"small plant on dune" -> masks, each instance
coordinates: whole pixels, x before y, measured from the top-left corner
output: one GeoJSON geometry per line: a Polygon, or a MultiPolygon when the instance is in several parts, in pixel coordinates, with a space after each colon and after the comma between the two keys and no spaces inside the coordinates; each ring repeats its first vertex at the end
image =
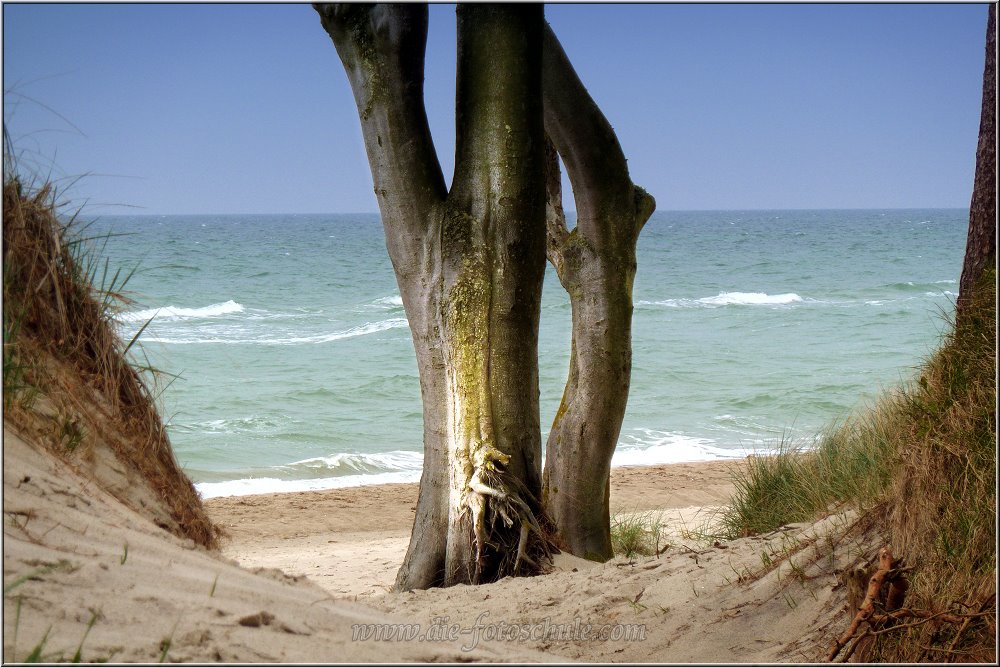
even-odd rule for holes
{"type": "Polygon", "coordinates": [[[57,416],[57,431],[55,435],[56,442],[68,453],[74,453],[84,438],[84,432],[78,417],[72,414],[65,413],[61,411],[57,416]]]}
{"type": "Polygon", "coordinates": [[[33,663],[48,662],[48,659],[44,658],[42,653],[47,642],[49,634],[52,629],[50,625],[41,639],[24,659],[24,663],[33,663]]]}
{"type": "Polygon", "coordinates": [[[615,553],[630,558],[639,555],[653,555],[659,550],[663,527],[662,522],[662,513],[655,513],[651,511],[642,513],[628,513],[619,511],[611,517],[611,530],[612,546],[615,553]]]}
{"type": "MultiPolygon", "coordinates": [[[[83,648],[88,636],[98,620],[102,617],[100,610],[89,608],[91,615],[78,646],[72,657],[68,659],[61,651],[45,653],[45,648],[52,630],[52,625],[47,629],[40,640],[22,660],[25,663],[44,663],[62,662],[79,663],[84,662],[83,648]]],[[[20,619],[22,598],[18,596],[14,629],[14,635],[11,650],[12,661],[17,659],[17,637],[20,619]]],[[[88,659],[87,662],[107,662],[111,656],[104,658],[88,659]]]]}
{"type": "Polygon", "coordinates": [[[73,657],[70,662],[77,663],[82,662],[82,656],[83,646],[90,632],[101,615],[99,610],[90,609],[91,613],[91,617],[84,632],[83,636],[73,657]]]}
{"type": "MultiPolygon", "coordinates": [[[[17,344],[25,314],[23,304],[17,305],[6,301],[13,297],[4,288],[3,329],[3,385],[4,407],[7,411],[17,405],[29,410],[39,392],[30,379],[32,372],[30,361],[19,349],[17,344]]],[[[3,272],[3,282],[5,286],[10,282],[9,274],[11,270],[5,262],[3,272]]]]}
{"type": "Polygon", "coordinates": [[[160,642],[158,648],[160,652],[159,663],[165,663],[169,658],[169,654],[178,625],[181,619],[179,618],[174,624],[169,635],[163,637],[160,642]]]}

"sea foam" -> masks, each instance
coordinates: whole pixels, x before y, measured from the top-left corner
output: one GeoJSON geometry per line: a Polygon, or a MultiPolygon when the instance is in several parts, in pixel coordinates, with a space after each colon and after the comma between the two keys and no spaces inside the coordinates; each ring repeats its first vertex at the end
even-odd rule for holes
{"type": "Polygon", "coordinates": [[[403,308],[403,303],[401,295],[392,295],[376,299],[373,303],[374,305],[382,307],[393,308],[403,308]]]}
{"type": "MultiPolygon", "coordinates": [[[[275,470],[290,474],[312,473],[308,479],[285,479],[274,477],[247,478],[227,481],[198,483],[194,485],[203,498],[309,491],[393,483],[411,483],[419,481],[423,462],[422,453],[413,451],[393,451],[384,453],[341,453],[323,457],[315,457],[280,466],[275,470]]],[[[739,459],[753,452],[748,449],[719,447],[711,440],[649,429],[638,429],[636,433],[624,436],[612,458],[611,467],[630,466],[646,466],[690,462],[739,459]]]]}
{"type": "Polygon", "coordinates": [[[262,339],[255,341],[247,341],[271,345],[291,345],[329,342],[366,335],[392,329],[409,326],[406,318],[393,318],[385,320],[371,322],[344,330],[330,333],[311,336],[268,339],[262,339]]]}
{"type": "Polygon", "coordinates": [[[398,450],[384,453],[338,453],[328,456],[310,458],[288,464],[282,468],[301,471],[321,471],[326,474],[341,476],[360,473],[365,474],[389,472],[421,471],[423,458],[419,452],[398,450]]]}
{"type": "Polygon", "coordinates": [[[232,300],[199,308],[180,308],[173,306],[166,306],[158,308],[154,308],[120,314],[118,320],[125,322],[143,322],[151,319],[160,320],[171,320],[220,317],[226,315],[245,312],[244,306],[232,300]]]}
{"type": "Polygon", "coordinates": [[[651,429],[641,428],[623,436],[616,449],[611,461],[612,467],[625,466],[641,466],[742,458],[752,452],[743,447],[721,447],[713,440],[651,429]]]}
{"type": "Polygon", "coordinates": [[[775,295],[769,295],[765,293],[753,292],[723,292],[716,296],[699,299],[701,303],[708,305],[785,305],[804,301],[802,297],[794,293],[787,293],[775,295]]]}
{"type": "Polygon", "coordinates": [[[186,337],[147,335],[142,338],[144,342],[178,345],[207,344],[284,346],[325,343],[372,334],[392,329],[407,327],[409,322],[404,318],[392,318],[375,322],[370,322],[344,330],[308,336],[269,337],[265,336],[256,338],[212,336],[208,337],[200,336],[186,337]]]}
{"type": "Polygon", "coordinates": [[[784,306],[807,301],[797,293],[786,293],[773,295],[757,292],[721,292],[715,296],[694,299],[690,298],[667,299],[656,301],[641,300],[637,302],[635,306],[644,307],[695,308],[712,308],[724,306],[784,306]]]}
{"type": "Polygon", "coordinates": [[[379,453],[338,453],[322,457],[313,457],[277,467],[275,472],[296,476],[292,479],[272,477],[248,478],[228,481],[199,483],[194,486],[204,498],[307,491],[393,483],[419,482],[423,459],[422,454],[414,451],[391,451],[379,453]]]}
{"type": "Polygon", "coordinates": [[[309,491],[393,483],[411,483],[419,481],[421,471],[400,471],[374,474],[360,474],[337,477],[330,477],[311,479],[300,479],[290,480],[267,477],[215,482],[198,483],[194,486],[203,499],[226,496],[241,496],[272,493],[281,493],[309,491]]]}

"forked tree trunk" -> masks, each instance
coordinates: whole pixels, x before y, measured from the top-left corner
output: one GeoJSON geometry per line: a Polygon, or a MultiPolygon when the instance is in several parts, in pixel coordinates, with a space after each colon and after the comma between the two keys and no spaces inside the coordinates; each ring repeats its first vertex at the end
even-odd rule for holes
{"type": "Polygon", "coordinates": [[[545,130],[556,151],[549,150],[547,162],[547,254],[572,302],[572,344],[567,384],[547,441],[542,498],[547,515],[555,524],[557,545],[580,557],[602,561],[612,557],[609,510],[610,461],[618,440],[630,386],[631,356],[632,287],[636,269],[636,244],[641,229],[656,207],[654,199],[631,181],[626,161],[613,129],[583,86],[552,30],[546,26],[543,59],[545,130]],[[572,185],[577,211],[577,227],[568,231],[561,204],[559,165],[554,151],[561,155],[572,185]]]}
{"type": "Polygon", "coordinates": [[[538,411],[537,338],[545,254],[545,200],[541,83],[542,9],[540,5],[460,5],[458,11],[457,152],[452,191],[447,193],[429,132],[423,101],[423,73],[428,13],[425,5],[316,5],[324,26],[335,44],[354,92],[390,255],[412,333],[420,377],[424,423],[424,460],[416,516],[408,551],[395,583],[401,589],[481,582],[539,569],[538,557],[547,555],[546,541],[539,526],[541,445],[538,411]]]}
{"type": "Polygon", "coordinates": [[[996,100],[996,6],[991,4],[988,11],[988,18],[981,115],[973,193],[971,197],[969,230],[957,305],[957,317],[962,318],[964,305],[969,301],[971,293],[986,268],[993,266],[996,256],[996,120],[995,112],[996,100]]]}

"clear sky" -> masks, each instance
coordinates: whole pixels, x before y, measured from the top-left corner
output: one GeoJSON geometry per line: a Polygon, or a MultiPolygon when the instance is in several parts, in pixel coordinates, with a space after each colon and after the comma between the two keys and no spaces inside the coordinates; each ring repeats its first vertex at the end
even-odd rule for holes
{"type": "MultiPolygon", "coordinates": [[[[547,5],[546,14],[585,84],[617,131],[635,181],[655,195],[659,209],[854,208],[968,207],[971,192],[979,121],[987,8],[986,4],[726,5],[717,4],[567,5],[547,5]]],[[[67,194],[97,213],[253,213],[376,212],[354,101],[337,54],[311,6],[299,4],[57,5],[3,3],[4,122],[25,162],[74,183],[67,194]]],[[[431,5],[426,92],[432,130],[446,178],[452,171],[455,34],[454,5],[431,5]]]]}

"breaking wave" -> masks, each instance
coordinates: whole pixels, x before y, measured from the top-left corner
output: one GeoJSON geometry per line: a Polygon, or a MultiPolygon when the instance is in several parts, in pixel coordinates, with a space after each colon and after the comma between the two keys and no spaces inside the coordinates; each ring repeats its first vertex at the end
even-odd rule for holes
{"type": "Polygon", "coordinates": [[[639,306],[658,306],[674,308],[688,308],[732,306],[785,306],[806,301],[803,297],[795,293],[786,293],[773,295],[757,292],[722,292],[715,296],[696,299],[684,298],[653,301],[640,301],[635,304],[639,306]]]}
{"type": "Polygon", "coordinates": [[[236,313],[241,313],[245,311],[244,306],[232,300],[199,308],[180,308],[173,306],[167,306],[123,313],[117,317],[121,322],[144,322],[151,319],[158,320],[172,320],[206,318],[214,318],[236,313]]]}

